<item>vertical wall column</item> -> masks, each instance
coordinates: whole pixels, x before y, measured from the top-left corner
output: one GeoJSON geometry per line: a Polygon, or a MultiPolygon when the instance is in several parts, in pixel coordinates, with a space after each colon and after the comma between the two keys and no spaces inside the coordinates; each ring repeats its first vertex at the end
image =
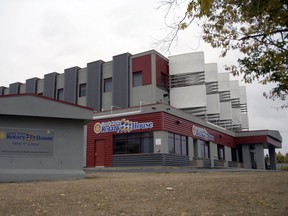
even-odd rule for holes
{"type": "Polygon", "coordinates": [[[4,94],[6,87],[2,86],[0,88],[0,96],[4,95],[4,94]]]}
{"type": "Polygon", "coordinates": [[[209,151],[211,163],[211,167],[214,167],[214,160],[217,160],[218,159],[217,144],[213,143],[214,142],[209,142],[209,145],[210,151],[209,151]]]}
{"type": "Polygon", "coordinates": [[[130,63],[130,58],[131,54],[127,53],[119,55],[113,57],[113,76],[112,80],[113,84],[113,88],[112,105],[118,107],[125,108],[129,107],[129,83],[130,63]]]}
{"type": "Polygon", "coordinates": [[[168,142],[168,132],[160,131],[155,131],[153,132],[154,140],[154,153],[169,153],[168,142]],[[156,143],[156,138],[157,140],[158,143],[156,143]]]}
{"type": "Polygon", "coordinates": [[[31,93],[36,94],[37,92],[37,83],[39,79],[39,78],[34,77],[36,78],[27,79],[26,82],[26,93],[31,93]]]}
{"type": "Polygon", "coordinates": [[[64,101],[72,103],[77,104],[77,100],[78,78],[78,70],[81,68],[77,67],[73,67],[64,70],[64,101]]]}
{"type": "Polygon", "coordinates": [[[104,62],[100,60],[98,61],[92,62],[87,64],[87,106],[93,108],[97,111],[101,111],[102,104],[102,66],[104,62]]]}
{"type": "Polygon", "coordinates": [[[189,160],[192,161],[194,156],[194,150],[195,152],[194,147],[193,138],[189,137],[188,138],[188,152],[189,160]]]}
{"type": "Polygon", "coordinates": [[[277,169],[276,164],[276,158],[275,149],[274,147],[270,147],[269,150],[270,167],[271,170],[275,170],[277,169]]]}
{"type": "Polygon", "coordinates": [[[225,161],[228,162],[228,161],[232,161],[232,157],[231,148],[226,146],[224,146],[225,161]]]}
{"type": "Polygon", "coordinates": [[[255,157],[257,158],[255,158],[257,166],[257,169],[265,169],[264,157],[264,153],[263,144],[255,144],[255,157]]]}
{"type": "Polygon", "coordinates": [[[241,145],[242,149],[243,159],[243,163],[245,164],[245,168],[252,168],[251,158],[250,154],[250,150],[249,145],[241,145]]]}
{"type": "Polygon", "coordinates": [[[194,154],[194,159],[197,160],[201,157],[201,152],[200,151],[201,147],[200,149],[200,144],[198,139],[193,139],[194,154]]]}
{"type": "Polygon", "coordinates": [[[20,85],[23,83],[17,82],[15,83],[13,83],[9,85],[9,94],[19,94],[20,90],[20,85]]]}
{"type": "Polygon", "coordinates": [[[47,97],[54,98],[55,98],[56,86],[56,81],[58,73],[54,72],[47,74],[44,75],[44,88],[43,95],[47,97]]]}

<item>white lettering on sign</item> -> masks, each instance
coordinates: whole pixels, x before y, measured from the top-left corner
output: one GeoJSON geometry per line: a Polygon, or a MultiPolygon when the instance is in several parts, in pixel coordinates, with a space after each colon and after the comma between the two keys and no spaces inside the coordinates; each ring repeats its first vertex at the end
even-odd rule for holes
{"type": "Polygon", "coordinates": [[[145,122],[141,123],[137,122],[133,122],[125,119],[121,119],[121,120],[112,121],[104,122],[97,122],[94,126],[94,131],[96,134],[105,133],[111,132],[124,133],[130,132],[134,130],[140,130],[149,129],[153,128],[153,122],[145,122]]]}
{"type": "Polygon", "coordinates": [[[214,136],[208,133],[205,128],[198,127],[194,125],[193,124],[192,130],[192,134],[196,137],[198,137],[204,140],[209,141],[214,141],[214,136]]]}

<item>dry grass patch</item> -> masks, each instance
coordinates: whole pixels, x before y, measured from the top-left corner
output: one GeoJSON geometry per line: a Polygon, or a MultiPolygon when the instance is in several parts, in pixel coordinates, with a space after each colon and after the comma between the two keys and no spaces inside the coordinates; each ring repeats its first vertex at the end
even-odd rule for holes
{"type": "Polygon", "coordinates": [[[287,215],[288,209],[288,189],[287,184],[288,172],[215,172],[211,173],[97,173],[87,175],[87,178],[80,180],[43,182],[3,183],[0,184],[0,215],[97,215],[182,215],[287,215]]]}

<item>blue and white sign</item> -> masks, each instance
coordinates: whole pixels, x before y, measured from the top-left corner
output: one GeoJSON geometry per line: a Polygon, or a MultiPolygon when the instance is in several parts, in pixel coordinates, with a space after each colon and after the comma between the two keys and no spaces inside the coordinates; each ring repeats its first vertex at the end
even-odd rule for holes
{"type": "Polygon", "coordinates": [[[125,133],[130,132],[134,130],[140,130],[149,129],[153,128],[153,122],[144,122],[142,123],[129,121],[124,118],[123,119],[114,121],[102,122],[97,122],[94,126],[94,131],[96,134],[114,132],[121,133],[125,133]]]}
{"type": "Polygon", "coordinates": [[[214,141],[215,137],[214,139],[214,136],[208,133],[205,128],[203,128],[193,125],[192,130],[192,132],[193,136],[198,137],[201,139],[205,140],[206,141],[214,141]]]}
{"type": "Polygon", "coordinates": [[[27,129],[23,128],[19,129],[13,128],[0,128],[0,155],[29,156],[53,156],[54,138],[54,131],[49,129],[27,129]]]}

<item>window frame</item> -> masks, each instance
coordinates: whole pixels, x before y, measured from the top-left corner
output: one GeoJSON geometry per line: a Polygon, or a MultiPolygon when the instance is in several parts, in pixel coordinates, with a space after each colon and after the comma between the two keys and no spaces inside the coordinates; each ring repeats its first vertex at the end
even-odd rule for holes
{"type": "Polygon", "coordinates": [[[159,87],[166,89],[168,89],[167,82],[167,74],[162,72],[161,73],[161,86],[159,87]]]}
{"type": "Polygon", "coordinates": [[[56,96],[57,100],[62,100],[63,102],[64,98],[64,88],[60,88],[58,89],[57,90],[57,95],[56,96]]]}
{"type": "Polygon", "coordinates": [[[168,135],[168,150],[169,154],[183,155],[188,156],[188,140],[187,136],[185,136],[169,132],[168,135]],[[185,148],[182,147],[185,146],[185,148]]]}
{"type": "Polygon", "coordinates": [[[143,75],[142,71],[135,71],[137,72],[133,72],[132,75],[132,86],[135,87],[143,86],[143,75]],[[141,77],[141,79],[138,78],[141,77]],[[137,76],[140,75],[139,77],[137,76]]]}
{"type": "Polygon", "coordinates": [[[209,142],[202,140],[200,140],[200,144],[201,156],[202,159],[210,159],[211,155],[210,157],[210,146],[209,142]]]}
{"type": "Polygon", "coordinates": [[[154,137],[152,132],[143,132],[141,133],[140,133],[118,134],[113,136],[113,153],[114,155],[121,154],[137,154],[150,153],[154,153],[154,137]],[[116,148],[115,144],[118,143],[122,143],[122,146],[118,146],[118,148],[122,151],[120,152],[115,151],[116,148]],[[136,147],[136,152],[131,152],[131,149],[133,149],[133,142],[135,143],[134,144],[138,142],[138,145],[135,145],[136,147]],[[147,145],[148,143],[148,146],[144,146],[147,145]]]}
{"type": "Polygon", "coordinates": [[[104,86],[103,89],[104,87],[104,92],[112,92],[113,90],[113,81],[111,77],[109,78],[104,79],[104,86]]]}
{"type": "Polygon", "coordinates": [[[86,83],[81,83],[83,84],[79,84],[78,97],[86,97],[87,95],[87,87],[86,83]],[[84,90],[83,88],[84,86],[84,90]]]}

